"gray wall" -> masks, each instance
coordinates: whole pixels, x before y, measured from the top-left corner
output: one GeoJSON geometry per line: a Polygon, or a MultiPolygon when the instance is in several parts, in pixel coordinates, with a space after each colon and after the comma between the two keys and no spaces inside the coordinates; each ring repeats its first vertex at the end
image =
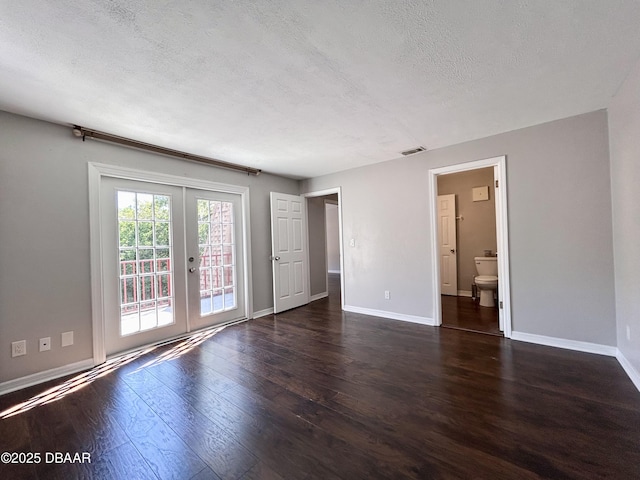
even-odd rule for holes
{"type": "Polygon", "coordinates": [[[490,249],[495,254],[497,247],[495,202],[493,185],[494,181],[493,167],[437,176],[438,191],[438,195],[455,194],[457,213],[462,219],[456,221],[457,233],[457,262],[458,290],[470,292],[474,276],[477,275],[474,257],[483,256],[485,250],[490,249]],[[472,188],[481,186],[489,186],[489,200],[474,202],[472,196],[472,188]]]}
{"type": "Polygon", "coordinates": [[[339,205],[331,203],[327,203],[325,209],[326,222],[327,240],[327,267],[329,272],[340,272],[341,267],[340,267],[339,222],[339,212],[338,214],[339,205]]]}
{"type": "Polygon", "coordinates": [[[298,194],[298,182],[266,174],[257,177],[231,171],[214,168],[92,141],[83,142],[73,137],[69,128],[6,113],[0,112],[0,265],[0,382],[87,359],[92,357],[92,339],[90,293],[89,222],[87,163],[92,161],[246,186],[250,187],[254,308],[256,312],[273,306],[270,252],[269,191],[298,194]],[[10,357],[10,342],[27,339],[27,356],[10,357]],[[60,333],[69,330],[75,331],[75,345],[64,349],[60,348],[60,333]],[[47,352],[37,353],[38,338],[46,336],[52,337],[52,350],[47,352]]]}
{"type": "Polygon", "coordinates": [[[640,61],[620,89],[609,107],[609,120],[614,247],[615,257],[615,280],[618,348],[634,367],[640,373],[640,202],[638,196],[640,181],[640,88],[640,61]],[[630,331],[630,338],[627,338],[627,327],[630,331]]]}
{"type": "Polygon", "coordinates": [[[326,233],[325,218],[324,197],[312,197],[307,199],[308,222],[309,242],[309,258],[310,262],[309,266],[310,278],[310,294],[315,295],[327,292],[326,246],[326,233]]]}
{"type": "Polygon", "coordinates": [[[432,168],[503,155],[507,156],[512,309],[513,327],[516,331],[608,345],[616,345],[613,260],[607,114],[602,110],[424,153],[405,158],[308,180],[302,183],[303,192],[342,186],[342,200],[346,305],[427,317],[433,317],[431,239],[430,235],[428,170],[432,168]],[[384,290],[391,290],[391,300],[384,300],[384,290]],[[356,240],[355,248],[348,245],[351,238],[356,240]]]}

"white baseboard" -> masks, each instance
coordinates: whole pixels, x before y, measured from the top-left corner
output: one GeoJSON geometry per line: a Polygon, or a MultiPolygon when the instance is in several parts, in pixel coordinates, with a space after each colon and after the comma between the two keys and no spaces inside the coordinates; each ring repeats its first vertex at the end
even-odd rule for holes
{"type": "Polygon", "coordinates": [[[511,340],[521,341],[566,349],[615,357],[618,361],[636,388],[640,391],[640,372],[631,364],[617,347],[592,343],[545,336],[513,331],[512,333],[511,340]]]}
{"type": "Polygon", "coordinates": [[[339,274],[342,272],[339,270],[328,270],[328,273],[331,274],[339,274]]]}
{"type": "Polygon", "coordinates": [[[459,290],[458,289],[457,296],[466,297],[472,297],[472,293],[471,291],[459,290]]]}
{"type": "Polygon", "coordinates": [[[2,395],[25,388],[62,377],[68,375],[76,373],[94,367],[94,362],[92,358],[85,360],[47,370],[12,380],[0,383],[0,395],[2,395]]]}
{"type": "Polygon", "coordinates": [[[635,386],[640,392],[640,374],[622,353],[618,350],[616,357],[618,361],[625,371],[635,386]]]}
{"type": "Polygon", "coordinates": [[[378,310],[361,307],[351,306],[345,305],[343,309],[344,311],[368,315],[409,322],[432,326],[435,326],[435,321],[431,318],[418,316],[398,313],[394,312],[378,310]]]}
{"type": "Polygon", "coordinates": [[[311,302],[324,298],[328,297],[328,292],[324,292],[310,296],[310,302],[311,302]]]}
{"type": "Polygon", "coordinates": [[[540,335],[521,332],[512,331],[511,340],[521,341],[549,346],[566,349],[615,357],[618,351],[617,347],[593,343],[540,335]]]}
{"type": "Polygon", "coordinates": [[[274,310],[272,306],[271,308],[269,308],[254,312],[252,318],[255,319],[275,313],[274,312],[274,310]]]}

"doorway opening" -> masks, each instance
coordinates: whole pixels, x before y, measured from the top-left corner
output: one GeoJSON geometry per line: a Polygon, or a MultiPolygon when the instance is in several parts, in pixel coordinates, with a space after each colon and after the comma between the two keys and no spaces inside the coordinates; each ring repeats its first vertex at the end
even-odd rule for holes
{"type": "Polygon", "coordinates": [[[508,270],[508,255],[505,156],[430,170],[432,227],[434,300],[434,323],[444,327],[461,329],[487,334],[511,336],[510,301],[508,270]]]}
{"type": "Polygon", "coordinates": [[[341,194],[340,187],[321,191],[303,194],[307,199],[309,253],[310,299],[312,301],[328,297],[331,302],[339,299],[341,310],[344,305],[344,271],[342,231],[341,194]]]}

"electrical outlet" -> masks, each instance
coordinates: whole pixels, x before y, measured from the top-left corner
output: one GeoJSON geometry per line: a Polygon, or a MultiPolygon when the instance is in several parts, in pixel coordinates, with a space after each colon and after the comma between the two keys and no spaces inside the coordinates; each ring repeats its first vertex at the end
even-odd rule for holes
{"type": "Polygon", "coordinates": [[[21,355],[26,355],[26,340],[22,340],[20,341],[12,342],[12,357],[23,356],[21,355]]]}
{"type": "Polygon", "coordinates": [[[387,300],[391,299],[390,298],[390,292],[389,290],[385,290],[384,294],[384,298],[387,300]]]}
{"type": "Polygon", "coordinates": [[[627,325],[626,328],[626,333],[627,341],[630,341],[631,339],[631,330],[629,325],[627,325]]]}
{"type": "Polygon", "coordinates": [[[350,247],[355,247],[355,239],[351,238],[353,239],[350,239],[350,247]]]}
{"type": "Polygon", "coordinates": [[[63,332],[61,335],[61,345],[62,347],[66,347],[72,345],[73,345],[74,341],[73,331],[68,331],[70,332],[63,332]]]}
{"type": "Polygon", "coordinates": [[[40,352],[47,351],[51,349],[51,338],[49,337],[43,337],[45,338],[40,338],[39,343],[39,350],[40,352]]]}

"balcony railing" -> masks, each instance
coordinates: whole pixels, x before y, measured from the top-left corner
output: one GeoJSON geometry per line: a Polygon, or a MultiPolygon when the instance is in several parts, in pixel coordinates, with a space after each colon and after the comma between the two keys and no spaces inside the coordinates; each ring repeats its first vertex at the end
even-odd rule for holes
{"type": "MultiPolygon", "coordinates": [[[[172,297],[171,270],[170,258],[158,258],[156,259],[134,260],[126,260],[120,261],[120,266],[122,301],[123,309],[128,310],[126,305],[155,300],[159,298],[172,297]],[[136,281],[127,282],[127,280],[140,278],[140,282],[136,281]],[[154,270],[154,261],[158,268],[154,270]],[[153,283],[157,277],[157,286],[153,283]]],[[[232,258],[231,254],[218,254],[204,255],[200,259],[200,290],[204,291],[223,288],[222,277],[224,277],[224,287],[234,285],[234,266],[230,265],[232,258]],[[212,276],[208,276],[209,267],[216,267],[211,269],[212,276]],[[223,259],[228,264],[222,267],[223,259]]],[[[133,304],[131,310],[137,308],[133,304]]]]}
{"type": "Polygon", "coordinates": [[[170,258],[156,258],[158,259],[132,260],[128,260],[120,261],[121,286],[122,296],[122,305],[139,303],[137,302],[154,300],[160,297],[172,297],[171,288],[171,263],[170,258]],[[127,283],[131,278],[135,279],[140,278],[140,284],[138,288],[138,281],[127,283]],[[162,270],[154,270],[154,261],[158,267],[162,266],[162,270]],[[156,277],[158,280],[157,288],[154,284],[156,277]],[[139,271],[136,270],[136,265],[139,265],[139,271]]]}

